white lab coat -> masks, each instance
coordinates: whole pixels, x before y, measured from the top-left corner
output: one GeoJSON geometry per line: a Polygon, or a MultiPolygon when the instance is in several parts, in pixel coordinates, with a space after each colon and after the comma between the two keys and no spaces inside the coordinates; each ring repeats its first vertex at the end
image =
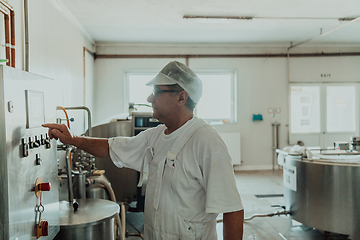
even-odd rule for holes
{"type": "Polygon", "coordinates": [[[133,138],[115,138],[109,140],[110,154],[111,158],[118,167],[130,167],[148,175],[145,203],[145,218],[144,231],[145,239],[204,239],[209,240],[216,239],[216,216],[222,212],[231,212],[243,209],[240,197],[236,187],[230,156],[224,143],[217,132],[202,120],[194,118],[169,135],[164,134],[165,126],[162,125],[144,132],[133,138]]]}

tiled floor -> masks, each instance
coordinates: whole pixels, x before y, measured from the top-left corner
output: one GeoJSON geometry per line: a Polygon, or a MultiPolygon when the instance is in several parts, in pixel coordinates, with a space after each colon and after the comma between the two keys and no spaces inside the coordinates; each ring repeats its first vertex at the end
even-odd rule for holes
{"type": "MultiPolygon", "coordinates": [[[[245,213],[245,218],[249,218],[255,214],[268,214],[283,210],[280,208],[271,207],[271,205],[284,205],[283,197],[278,197],[258,198],[254,195],[263,195],[267,194],[271,195],[276,194],[283,194],[282,170],[268,171],[243,171],[235,173],[237,185],[243,202],[245,213]]],[[[308,228],[293,220],[288,216],[276,216],[272,217],[254,218],[244,223],[244,240],[321,240],[325,239],[320,232],[312,228],[308,228]]],[[[222,239],[222,223],[217,224],[218,239],[222,239]]]]}
{"type": "MultiPolygon", "coordinates": [[[[282,170],[269,170],[267,171],[243,171],[235,173],[237,185],[242,199],[245,211],[245,218],[248,218],[255,214],[266,214],[281,211],[281,209],[271,207],[271,205],[284,205],[283,197],[278,197],[258,198],[254,195],[273,194],[283,194],[282,174],[282,170]]],[[[293,220],[288,216],[274,216],[276,217],[255,218],[249,221],[245,221],[244,226],[244,240],[325,240],[323,234],[315,229],[309,228],[293,220]]],[[[142,213],[128,213],[128,226],[129,232],[137,232],[133,227],[137,228],[138,230],[142,231],[143,227],[143,217],[142,213]],[[129,226],[129,223],[134,226],[129,226]]],[[[218,239],[222,239],[222,223],[217,224],[218,239]]],[[[131,237],[127,239],[141,239],[138,237],[131,237]]],[[[218,218],[222,218],[221,214],[218,218]]]]}

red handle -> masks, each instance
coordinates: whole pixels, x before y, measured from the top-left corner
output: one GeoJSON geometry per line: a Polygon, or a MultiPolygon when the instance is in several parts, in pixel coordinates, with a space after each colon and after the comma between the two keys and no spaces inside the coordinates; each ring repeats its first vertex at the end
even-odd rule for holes
{"type": "Polygon", "coordinates": [[[50,191],[51,187],[51,183],[49,182],[47,183],[43,183],[39,184],[39,190],[44,191],[50,191]]]}
{"type": "Polygon", "coordinates": [[[48,225],[48,221],[43,221],[42,220],[41,225],[42,236],[48,236],[49,229],[48,225]]]}

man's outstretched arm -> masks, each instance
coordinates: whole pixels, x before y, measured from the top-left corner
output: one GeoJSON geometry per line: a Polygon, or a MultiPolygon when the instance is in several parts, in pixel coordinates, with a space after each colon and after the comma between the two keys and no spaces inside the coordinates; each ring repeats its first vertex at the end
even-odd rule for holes
{"type": "Polygon", "coordinates": [[[109,153],[108,139],[77,136],[71,133],[67,126],[63,124],[44,124],[41,126],[49,128],[48,132],[50,139],[54,139],[59,140],[64,144],[68,145],[73,145],[97,157],[106,158],[110,158],[109,153]]]}

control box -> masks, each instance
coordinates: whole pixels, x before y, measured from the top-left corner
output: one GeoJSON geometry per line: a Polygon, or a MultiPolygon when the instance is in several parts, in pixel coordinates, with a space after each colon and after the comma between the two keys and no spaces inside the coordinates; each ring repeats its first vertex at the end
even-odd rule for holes
{"type": "Polygon", "coordinates": [[[9,67],[0,65],[0,151],[0,239],[22,240],[53,239],[60,229],[58,182],[57,173],[56,140],[49,140],[48,129],[41,126],[44,122],[55,122],[56,114],[55,94],[56,90],[54,80],[9,67]]]}

